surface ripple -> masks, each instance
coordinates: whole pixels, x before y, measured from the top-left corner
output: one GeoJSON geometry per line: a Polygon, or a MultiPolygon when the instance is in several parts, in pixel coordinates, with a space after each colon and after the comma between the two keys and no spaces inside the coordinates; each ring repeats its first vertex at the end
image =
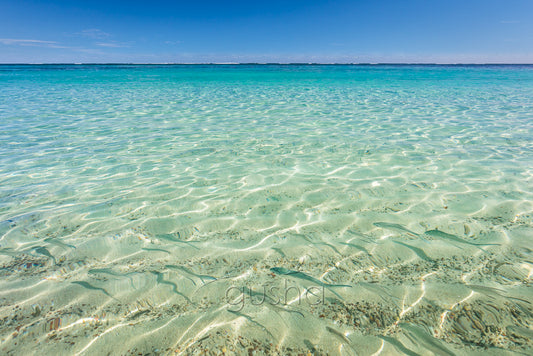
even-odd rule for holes
{"type": "Polygon", "coordinates": [[[524,66],[0,66],[0,354],[198,354],[202,352],[288,354],[527,354],[532,352],[533,196],[533,68],[524,66]]]}

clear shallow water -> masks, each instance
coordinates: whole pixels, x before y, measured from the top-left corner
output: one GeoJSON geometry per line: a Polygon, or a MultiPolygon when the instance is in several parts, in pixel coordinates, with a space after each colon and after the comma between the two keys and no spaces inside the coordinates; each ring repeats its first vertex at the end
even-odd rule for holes
{"type": "Polygon", "coordinates": [[[533,243],[533,66],[53,66],[0,66],[0,352],[5,353],[167,353],[195,354],[205,350],[241,354],[256,353],[375,354],[508,354],[531,353],[533,243]]]}

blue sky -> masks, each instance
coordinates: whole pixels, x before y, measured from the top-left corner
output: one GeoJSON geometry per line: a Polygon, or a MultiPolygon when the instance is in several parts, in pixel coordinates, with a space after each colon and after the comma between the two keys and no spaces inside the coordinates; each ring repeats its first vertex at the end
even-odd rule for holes
{"type": "Polygon", "coordinates": [[[533,0],[383,0],[321,1],[317,0],[223,1],[157,1],[144,1],[6,0],[0,0],[0,63],[95,62],[133,62],[137,63],[196,62],[365,62],[512,63],[533,63],[533,0]]]}

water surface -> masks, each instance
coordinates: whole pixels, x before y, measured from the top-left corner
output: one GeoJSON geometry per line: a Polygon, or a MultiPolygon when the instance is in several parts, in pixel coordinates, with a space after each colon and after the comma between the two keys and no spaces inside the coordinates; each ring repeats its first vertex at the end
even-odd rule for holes
{"type": "Polygon", "coordinates": [[[13,354],[49,353],[54,354],[195,354],[205,350],[217,352],[288,354],[500,354],[531,354],[533,237],[533,66],[441,66],[125,65],[4,65],[0,67],[0,316],[0,353],[13,354]]]}

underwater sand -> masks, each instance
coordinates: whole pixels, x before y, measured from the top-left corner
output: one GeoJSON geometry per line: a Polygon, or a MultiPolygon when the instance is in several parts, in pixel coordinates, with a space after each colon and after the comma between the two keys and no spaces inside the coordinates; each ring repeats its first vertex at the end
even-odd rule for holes
{"type": "Polygon", "coordinates": [[[0,354],[9,355],[167,355],[263,355],[532,355],[533,321],[533,66],[103,66],[1,66],[0,74],[0,354]]]}

